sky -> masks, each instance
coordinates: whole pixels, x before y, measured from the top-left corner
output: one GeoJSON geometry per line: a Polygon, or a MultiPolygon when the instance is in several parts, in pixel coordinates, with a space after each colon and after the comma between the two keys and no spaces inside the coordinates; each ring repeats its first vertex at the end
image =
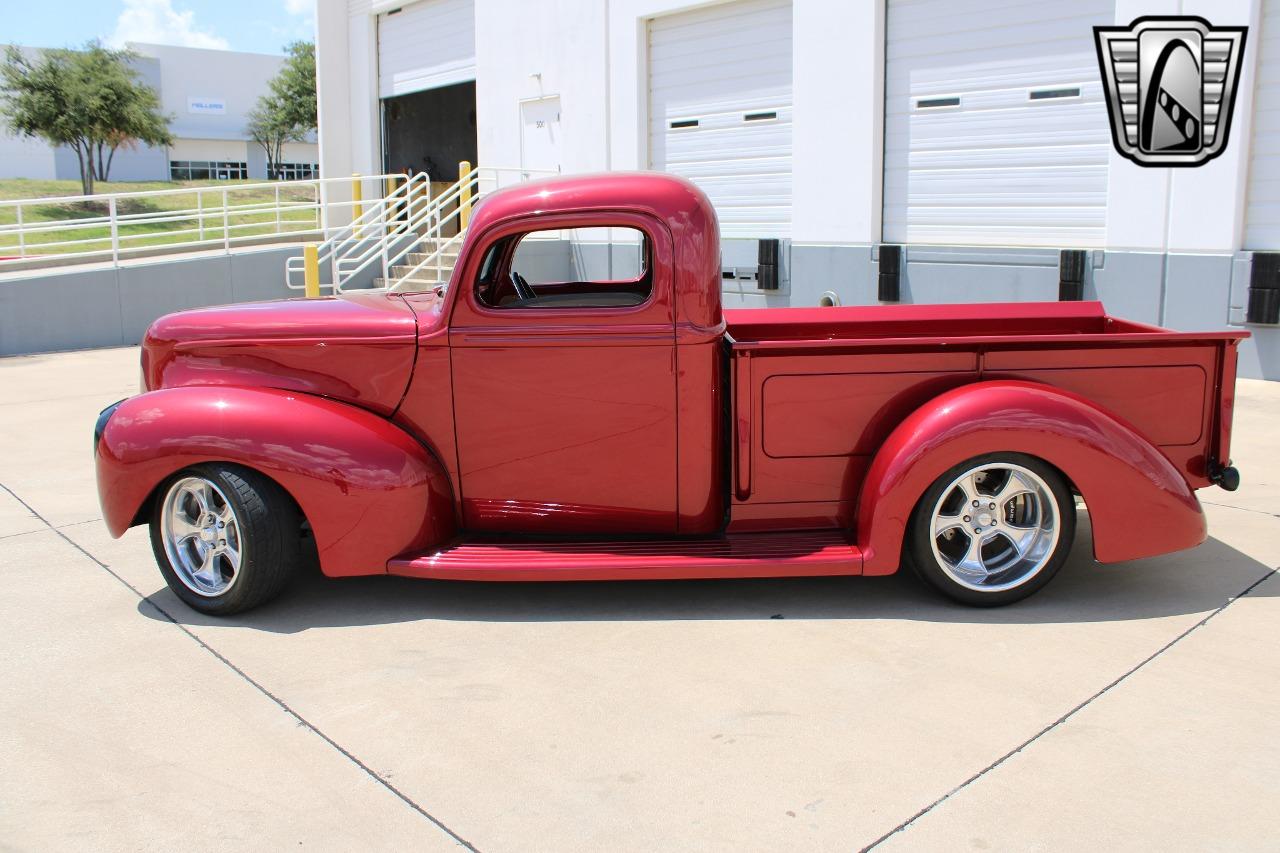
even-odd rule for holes
{"type": "Polygon", "coordinates": [[[294,40],[314,40],[314,0],[0,0],[0,43],[39,47],[77,47],[94,38],[116,48],[129,41],[276,54],[282,53],[284,45],[294,40]]]}

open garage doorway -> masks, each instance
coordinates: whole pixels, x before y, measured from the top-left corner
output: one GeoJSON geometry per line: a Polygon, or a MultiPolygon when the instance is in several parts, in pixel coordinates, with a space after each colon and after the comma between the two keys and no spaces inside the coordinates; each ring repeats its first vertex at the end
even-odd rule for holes
{"type": "Polygon", "coordinates": [[[458,162],[465,160],[475,164],[477,159],[476,87],[475,81],[470,81],[382,99],[384,152],[384,166],[388,173],[427,172],[434,186],[451,184],[459,179],[458,162]]]}

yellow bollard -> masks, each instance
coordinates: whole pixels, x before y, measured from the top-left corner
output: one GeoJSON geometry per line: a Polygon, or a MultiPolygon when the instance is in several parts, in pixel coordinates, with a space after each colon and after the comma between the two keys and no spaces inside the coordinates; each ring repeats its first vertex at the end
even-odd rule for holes
{"type": "Polygon", "coordinates": [[[472,169],[471,162],[463,160],[459,162],[459,180],[461,181],[460,196],[459,229],[466,229],[469,223],[472,204],[472,190],[470,176],[472,169]]]}
{"type": "Polygon", "coordinates": [[[385,223],[387,215],[388,206],[392,204],[389,199],[395,188],[396,177],[388,177],[384,179],[382,190],[383,194],[384,214],[383,218],[385,223]]]}
{"type": "Polygon", "coordinates": [[[362,194],[362,181],[359,173],[353,173],[352,178],[353,219],[358,219],[363,215],[362,194]]]}
{"type": "Polygon", "coordinates": [[[318,257],[318,245],[313,243],[304,246],[304,284],[306,298],[316,298],[320,296],[319,268],[318,257]]]}

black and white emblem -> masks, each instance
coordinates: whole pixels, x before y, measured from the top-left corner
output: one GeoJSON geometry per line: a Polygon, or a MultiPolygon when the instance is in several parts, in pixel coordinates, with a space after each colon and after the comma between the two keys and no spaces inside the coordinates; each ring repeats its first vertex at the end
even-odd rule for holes
{"type": "Polygon", "coordinates": [[[1094,31],[1115,147],[1121,155],[1144,167],[1199,166],[1224,152],[1227,141],[1247,31],[1247,27],[1214,27],[1200,17],[1141,17],[1127,27],[1094,27],[1094,31]]]}

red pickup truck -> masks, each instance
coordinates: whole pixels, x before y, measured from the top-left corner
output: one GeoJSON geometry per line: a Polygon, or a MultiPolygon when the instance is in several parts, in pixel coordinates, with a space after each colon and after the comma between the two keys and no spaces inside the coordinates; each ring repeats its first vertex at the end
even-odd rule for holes
{"type": "Polygon", "coordinates": [[[266,602],[312,554],[326,576],[391,574],[443,579],[526,580],[886,575],[907,563],[938,590],[968,605],[1000,605],[1029,595],[1052,579],[1074,542],[1077,494],[1091,511],[1093,555],[1102,563],[1129,560],[1196,546],[1207,534],[1195,489],[1239,484],[1229,450],[1238,332],[1180,333],[1107,316],[1096,302],[723,310],[717,219],[705,195],[685,180],[654,174],[610,174],[537,181],[490,194],[476,210],[449,283],[420,293],[369,292],[188,311],[158,319],[142,345],[142,392],[103,411],[94,438],[100,498],[111,535],[149,522],[155,558],[173,591],[196,610],[225,615],[266,602]],[[603,259],[548,237],[571,230],[630,234],[603,259]]]}

